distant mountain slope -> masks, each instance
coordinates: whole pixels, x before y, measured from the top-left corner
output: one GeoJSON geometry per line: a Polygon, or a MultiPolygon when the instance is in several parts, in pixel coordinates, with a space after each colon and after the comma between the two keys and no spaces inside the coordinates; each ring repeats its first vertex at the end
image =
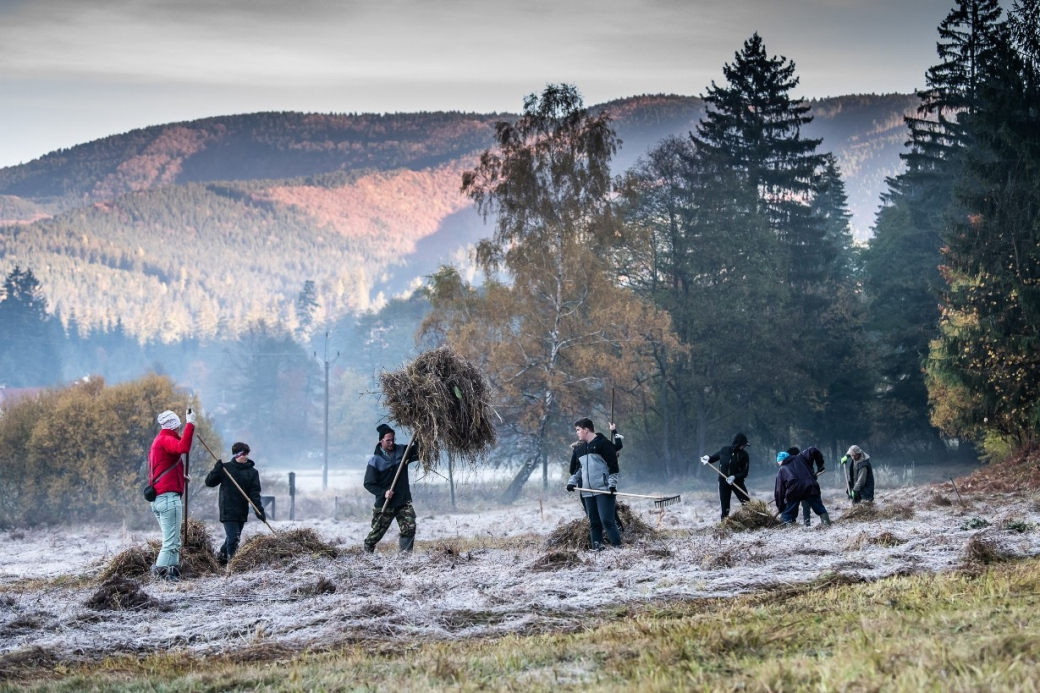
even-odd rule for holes
{"type": "MultiPolygon", "coordinates": [[[[237,330],[260,317],[294,326],[294,300],[305,280],[315,280],[325,316],[366,310],[446,261],[459,259],[466,245],[489,233],[459,190],[461,174],[492,141],[494,122],[512,116],[451,113],[425,113],[382,116],[262,113],[151,127],[56,152],[24,165],[0,170],[0,273],[17,264],[34,269],[54,310],[83,329],[105,327],[120,319],[127,330],[143,339],[171,340],[237,330]]],[[[914,96],[842,96],[812,103],[816,119],[805,135],[824,138],[824,149],[835,153],[845,176],[859,235],[866,233],[886,177],[897,172],[904,133],[902,118],[916,103],[914,96]]],[[[615,163],[618,174],[668,135],[686,136],[704,114],[700,98],[656,95],[623,99],[593,108],[609,110],[624,145],[615,163]]]]}

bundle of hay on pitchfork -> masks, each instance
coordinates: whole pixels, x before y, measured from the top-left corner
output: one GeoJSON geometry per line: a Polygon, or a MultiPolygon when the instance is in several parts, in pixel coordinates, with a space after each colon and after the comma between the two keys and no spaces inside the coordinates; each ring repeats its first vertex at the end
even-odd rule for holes
{"type": "MultiPolygon", "coordinates": [[[[448,456],[449,464],[458,459],[476,459],[486,456],[496,444],[496,432],[491,419],[490,390],[484,376],[475,366],[458,356],[450,347],[444,346],[423,353],[401,370],[381,373],[380,378],[383,403],[389,413],[389,418],[414,433],[408,447],[417,445],[424,469],[428,472],[435,468],[442,451],[448,456]]],[[[406,448],[404,459],[409,455],[406,448]]]]}

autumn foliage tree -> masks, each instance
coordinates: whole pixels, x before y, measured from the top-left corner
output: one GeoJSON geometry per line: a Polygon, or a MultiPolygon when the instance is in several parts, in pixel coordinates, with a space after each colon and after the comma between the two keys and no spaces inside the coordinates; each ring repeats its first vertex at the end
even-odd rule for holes
{"type": "Polygon", "coordinates": [[[569,456],[563,440],[572,436],[572,422],[609,403],[610,385],[617,383],[627,397],[647,385],[651,373],[649,354],[652,344],[668,338],[668,322],[622,287],[605,257],[618,234],[611,203],[613,188],[609,164],[619,145],[608,114],[589,115],[575,86],[550,84],[541,95],[528,95],[520,119],[496,125],[496,148],[484,151],[477,168],[464,174],[462,188],[485,217],[495,216],[495,234],[477,247],[477,261],[486,278],[482,288],[471,287],[454,269],[444,268],[429,283],[433,311],[424,324],[423,333],[446,341],[486,370],[497,393],[496,405],[513,435],[524,464],[502,500],[512,502],[534,469],[541,465],[546,485],[549,459],[565,460],[569,456]]]}
{"type": "MultiPolygon", "coordinates": [[[[0,526],[11,526],[79,522],[99,519],[127,521],[136,524],[145,523],[151,512],[140,494],[147,477],[143,468],[151,443],[158,431],[155,415],[168,408],[182,411],[187,405],[196,405],[166,377],[151,375],[136,381],[107,388],[102,378],[94,378],[60,390],[47,391],[37,398],[27,399],[0,411],[0,526]]],[[[215,450],[223,447],[206,420],[200,417],[198,430],[215,450]]]]}

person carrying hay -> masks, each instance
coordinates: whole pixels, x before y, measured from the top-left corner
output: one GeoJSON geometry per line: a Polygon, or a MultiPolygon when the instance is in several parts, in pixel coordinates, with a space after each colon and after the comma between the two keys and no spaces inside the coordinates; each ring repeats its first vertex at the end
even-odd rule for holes
{"type": "Polygon", "coordinates": [[[616,520],[616,497],[619,468],[614,444],[601,434],[595,432],[593,422],[587,418],[581,418],[574,424],[579,443],[572,451],[571,467],[574,471],[567,484],[567,491],[572,492],[578,487],[607,493],[581,492],[581,496],[589,521],[591,545],[593,550],[602,550],[604,528],[610,544],[618,548],[622,543],[616,520]]]}
{"type": "Polygon", "coordinates": [[[725,477],[719,476],[719,494],[721,509],[721,519],[725,520],[729,514],[733,489],[739,489],[736,495],[742,505],[749,501],[745,480],[749,473],[750,459],[746,449],[749,445],[748,439],[744,433],[738,432],[729,446],[724,446],[716,453],[709,456],[705,455],[700,459],[703,465],[719,461],[719,470],[725,477]]]}
{"type": "Polygon", "coordinates": [[[364,542],[364,551],[372,553],[396,517],[400,533],[398,551],[407,552],[412,551],[417,526],[408,477],[407,465],[419,458],[418,447],[395,443],[395,431],[386,424],[381,424],[376,428],[380,437],[373,454],[369,459],[363,486],[376,497],[371,530],[364,542]],[[398,467],[403,464],[405,468],[397,475],[398,467]]]}
{"type": "Polygon", "coordinates": [[[162,546],[151,569],[152,576],[159,580],[178,581],[180,576],[181,526],[183,515],[182,494],[184,494],[186,477],[182,457],[192,448],[196,416],[192,408],[187,408],[183,436],[176,433],[181,425],[180,417],[168,409],[156,416],[160,429],[149,450],[149,478],[155,489],[156,497],[151,503],[151,509],[159,524],[162,535],[162,546]]]}
{"type": "Polygon", "coordinates": [[[219,517],[225,531],[225,540],[218,553],[218,560],[222,566],[227,565],[237,550],[244,525],[248,519],[251,500],[259,521],[266,521],[261,499],[261,487],[259,474],[255,467],[255,462],[249,459],[250,448],[245,442],[235,442],[231,448],[233,461],[227,464],[218,459],[206,478],[204,483],[208,487],[220,486],[218,501],[219,517]]]}
{"type": "Polygon", "coordinates": [[[845,469],[849,489],[848,494],[853,503],[856,504],[862,501],[869,502],[874,502],[874,478],[870,456],[857,445],[852,445],[848,450],[845,456],[841,458],[841,462],[845,469]]]}
{"type": "Polygon", "coordinates": [[[812,509],[820,518],[824,525],[830,525],[831,521],[821,498],[821,489],[808,464],[802,460],[803,455],[808,459],[815,459],[814,452],[818,453],[817,448],[811,447],[792,457],[786,452],[779,452],[776,459],[779,467],[775,485],[774,498],[777,507],[781,512],[781,520],[784,525],[789,525],[795,522],[802,501],[807,501],[812,509]]]}

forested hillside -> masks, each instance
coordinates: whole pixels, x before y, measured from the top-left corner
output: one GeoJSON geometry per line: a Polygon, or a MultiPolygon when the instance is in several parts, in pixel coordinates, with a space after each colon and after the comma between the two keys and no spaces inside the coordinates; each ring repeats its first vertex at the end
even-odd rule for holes
{"type": "MultiPolygon", "coordinates": [[[[84,331],[111,328],[115,319],[136,338],[168,341],[238,330],[260,317],[294,330],[299,325],[293,302],[307,280],[315,283],[319,321],[374,308],[444,262],[460,260],[466,246],[488,233],[460,191],[461,172],[475,164],[477,154],[491,145],[495,121],[514,118],[497,114],[432,113],[381,115],[262,113],[151,127],[54,152],[24,165],[0,170],[0,273],[18,266],[32,268],[44,288],[51,312],[84,331]]],[[[812,103],[816,119],[805,129],[834,153],[845,179],[857,234],[862,236],[876,206],[885,177],[898,173],[904,114],[913,106],[912,96],[844,96],[812,103]]],[[[688,136],[705,112],[700,97],[636,96],[592,108],[609,113],[623,145],[611,167],[620,174],[668,135],[688,136]]]]}

